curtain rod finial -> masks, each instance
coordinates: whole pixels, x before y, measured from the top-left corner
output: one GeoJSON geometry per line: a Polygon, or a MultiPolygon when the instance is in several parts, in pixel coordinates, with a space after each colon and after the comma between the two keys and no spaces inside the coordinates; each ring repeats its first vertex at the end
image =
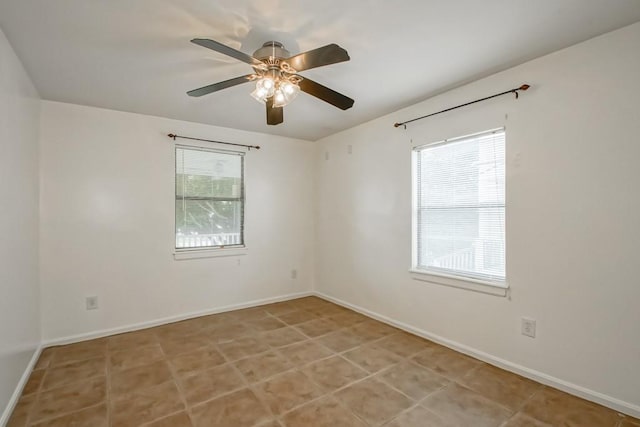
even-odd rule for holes
{"type": "Polygon", "coordinates": [[[395,122],[394,127],[396,127],[396,128],[402,125],[401,123],[396,123],[395,122]]]}
{"type": "Polygon", "coordinates": [[[530,88],[530,85],[526,84],[522,84],[524,85],[520,86],[519,90],[521,90],[525,91],[530,88]]]}

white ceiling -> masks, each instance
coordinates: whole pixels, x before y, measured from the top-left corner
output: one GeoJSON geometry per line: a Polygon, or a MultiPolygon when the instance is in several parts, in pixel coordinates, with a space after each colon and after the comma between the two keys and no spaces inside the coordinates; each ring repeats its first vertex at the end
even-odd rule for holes
{"type": "Polygon", "coordinates": [[[640,0],[403,0],[322,0],[318,1],[288,0],[0,0],[0,24],[44,99],[108,108],[235,128],[314,140],[407,106],[445,90],[640,20],[640,0]],[[300,73],[355,99],[355,107],[345,112],[303,93],[285,110],[285,124],[266,126],[264,107],[250,97],[250,83],[198,98],[187,97],[186,91],[251,72],[250,66],[188,42],[194,37],[214,39],[250,54],[268,40],[281,41],[292,54],[337,42],[352,56],[350,61],[300,73]]]}

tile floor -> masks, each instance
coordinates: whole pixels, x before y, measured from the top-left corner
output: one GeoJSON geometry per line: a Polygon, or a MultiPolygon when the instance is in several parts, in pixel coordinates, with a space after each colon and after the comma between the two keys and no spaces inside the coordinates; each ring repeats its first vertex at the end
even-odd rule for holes
{"type": "Polygon", "coordinates": [[[541,385],[315,297],[310,297],[253,308],[207,316],[140,331],[64,346],[48,348],[43,353],[7,426],[114,426],[181,427],[185,426],[274,427],[455,427],[640,427],[640,421],[541,385]]]}

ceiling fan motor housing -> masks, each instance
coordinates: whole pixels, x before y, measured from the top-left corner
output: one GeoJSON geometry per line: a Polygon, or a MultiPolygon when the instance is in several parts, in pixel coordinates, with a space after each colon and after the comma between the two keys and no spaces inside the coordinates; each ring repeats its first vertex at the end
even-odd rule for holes
{"type": "Polygon", "coordinates": [[[282,43],[275,41],[269,41],[264,43],[262,47],[255,51],[253,55],[256,59],[263,61],[269,65],[277,65],[281,59],[289,58],[291,56],[289,51],[285,49],[282,43]],[[272,61],[276,63],[271,64],[272,61]]]}

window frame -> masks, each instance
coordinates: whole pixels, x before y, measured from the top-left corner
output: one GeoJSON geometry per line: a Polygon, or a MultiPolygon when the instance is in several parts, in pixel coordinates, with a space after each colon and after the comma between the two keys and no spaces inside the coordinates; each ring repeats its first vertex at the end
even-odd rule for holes
{"type": "Polygon", "coordinates": [[[233,256],[244,255],[247,253],[246,240],[246,228],[245,224],[246,202],[245,165],[245,152],[241,151],[223,149],[195,144],[179,144],[175,143],[173,151],[173,205],[173,252],[175,260],[233,256]],[[241,174],[240,195],[239,200],[241,204],[241,209],[240,244],[180,248],[176,247],[177,223],[177,210],[176,208],[177,194],[178,149],[187,150],[209,152],[230,155],[235,155],[240,157],[241,174]]]}
{"type": "MultiPolygon", "coordinates": [[[[459,274],[451,274],[446,271],[435,269],[427,269],[418,266],[418,192],[418,157],[422,150],[457,142],[482,135],[501,131],[505,133],[505,158],[506,156],[506,127],[500,127],[419,145],[412,146],[411,155],[411,265],[409,271],[413,279],[426,282],[464,289],[499,296],[507,296],[509,288],[506,273],[506,251],[505,255],[505,277],[503,281],[497,280],[492,280],[459,274]]],[[[504,231],[506,248],[506,192],[505,195],[505,222],[504,231]]],[[[505,171],[505,188],[506,186],[506,169],[505,171]]]]}

